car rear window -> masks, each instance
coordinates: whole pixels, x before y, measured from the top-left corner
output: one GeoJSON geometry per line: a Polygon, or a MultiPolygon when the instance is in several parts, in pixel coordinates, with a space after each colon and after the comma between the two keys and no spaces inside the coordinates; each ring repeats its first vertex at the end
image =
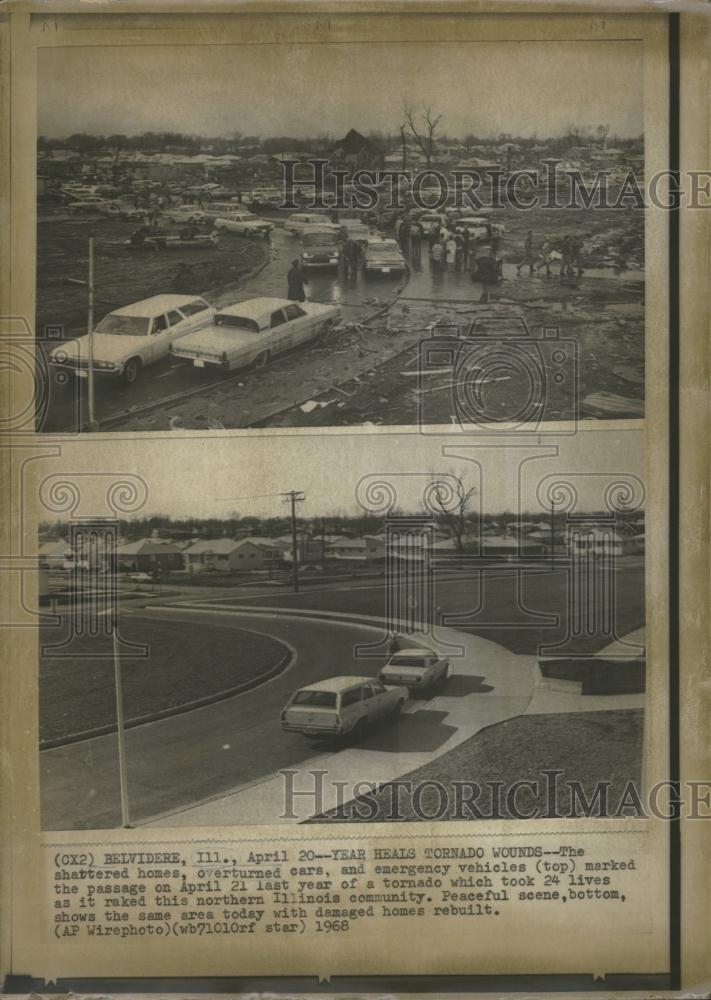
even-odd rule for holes
{"type": "Polygon", "coordinates": [[[256,320],[242,316],[226,314],[217,314],[214,319],[214,325],[219,326],[230,327],[247,330],[254,332],[259,332],[259,327],[256,320]]]}
{"type": "Polygon", "coordinates": [[[206,303],[196,300],[180,307],[180,310],[184,316],[189,317],[209,308],[206,303]]]}
{"type": "Polygon", "coordinates": [[[297,692],[293,700],[293,705],[330,708],[335,708],[337,700],[336,693],[327,691],[313,690],[303,690],[297,692]]]}
{"type": "Polygon", "coordinates": [[[392,660],[393,665],[418,667],[427,665],[430,661],[430,658],[426,656],[417,657],[413,656],[407,656],[399,657],[395,656],[392,660]]]}

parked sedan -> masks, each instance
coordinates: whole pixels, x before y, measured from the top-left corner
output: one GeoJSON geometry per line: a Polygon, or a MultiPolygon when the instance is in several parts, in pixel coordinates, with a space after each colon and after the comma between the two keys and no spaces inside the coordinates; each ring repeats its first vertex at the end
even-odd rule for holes
{"type": "MultiPolygon", "coordinates": [[[[129,383],[133,383],[143,367],[166,357],[172,342],[205,326],[215,316],[215,311],[202,297],[166,294],[151,297],[114,310],[100,321],[93,333],[93,365],[95,374],[122,377],[129,383]]],[[[89,336],[85,335],[55,347],[49,355],[49,364],[81,377],[86,377],[89,364],[89,336]]]]}
{"type": "Polygon", "coordinates": [[[214,223],[215,229],[222,229],[244,235],[254,235],[267,237],[274,227],[272,223],[259,217],[248,211],[233,211],[216,216],[214,223]]]}
{"type": "Polygon", "coordinates": [[[166,218],[176,222],[189,222],[194,223],[207,222],[211,221],[210,213],[204,210],[201,206],[194,204],[182,204],[184,205],[172,206],[164,209],[162,214],[166,218]]]}
{"type": "Polygon", "coordinates": [[[212,364],[230,370],[246,367],[253,364],[257,368],[263,368],[272,357],[328,333],[341,317],[341,307],[309,302],[297,303],[286,299],[270,298],[254,298],[223,309],[216,314],[211,324],[173,345],[171,351],[174,356],[190,360],[198,369],[212,364]]]}
{"type": "Polygon", "coordinates": [[[379,673],[380,680],[386,684],[401,684],[412,690],[430,690],[444,685],[449,675],[449,659],[439,658],[432,650],[420,648],[412,648],[398,651],[391,656],[379,673]]]}
{"type": "Polygon", "coordinates": [[[301,688],[293,694],[281,714],[281,728],[287,732],[297,732],[307,736],[343,736],[351,734],[356,738],[361,738],[368,726],[387,717],[397,715],[408,699],[407,689],[399,686],[387,687],[376,679],[356,676],[339,676],[320,681],[301,688]]]}
{"type": "Polygon", "coordinates": [[[371,237],[367,242],[365,250],[364,263],[366,273],[377,272],[381,274],[400,274],[407,269],[407,264],[397,241],[389,238],[375,238],[371,237]]]}

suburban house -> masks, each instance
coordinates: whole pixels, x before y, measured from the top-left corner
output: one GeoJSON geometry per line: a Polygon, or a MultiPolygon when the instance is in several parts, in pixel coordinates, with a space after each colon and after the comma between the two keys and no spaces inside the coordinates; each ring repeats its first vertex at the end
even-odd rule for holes
{"type": "Polygon", "coordinates": [[[196,541],[182,552],[183,564],[186,570],[193,573],[210,571],[261,570],[271,561],[278,562],[280,558],[279,551],[269,544],[267,540],[244,538],[236,540],[223,538],[211,540],[196,541]]]}
{"type": "Polygon", "coordinates": [[[590,555],[594,557],[607,556],[622,556],[645,553],[645,534],[631,535],[621,534],[613,529],[596,526],[586,526],[571,529],[570,534],[571,551],[576,555],[590,555]]]}
{"type": "Polygon", "coordinates": [[[48,540],[42,543],[38,549],[38,556],[39,564],[41,568],[53,570],[65,568],[65,560],[74,556],[71,548],[67,541],[63,539],[57,540],[48,540]]]}
{"type": "Polygon", "coordinates": [[[172,570],[179,570],[182,566],[182,558],[180,549],[175,545],[148,538],[123,544],[117,548],[114,558],[117,569],[125,571],[131,571],[163,573],[172,570]]]}

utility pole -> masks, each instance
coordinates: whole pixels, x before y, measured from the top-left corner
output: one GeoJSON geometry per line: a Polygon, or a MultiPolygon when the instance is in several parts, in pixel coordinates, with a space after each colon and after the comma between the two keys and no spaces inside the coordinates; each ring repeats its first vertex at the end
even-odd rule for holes
{"type": "Polygon", "coordinates": [[[89,236],[88,284],[88,315],[87,319],[88,347],[88,368],[87,373],[88,405],[88,422],[90,432],[98,429],[95,417],[94,372],[94,243],[93,236],[89,236]]]}
{"type": "Polygon", "coordinates": [[[284,494],[285,502],[290,502],[291,506],[292,538],[292,559],[293,589],[294,593],[299,593],[299,586],[298,567],[299,559],[296,514],[296,504],[305,500],[305,494],[301,491],[292,490],[284,494]]]}
{"type": "Polygon", "coordinates": [[[322,565],[325,566],[326,556],[326,521],[324,516],[321,520],[322,536],[322,565]]]}

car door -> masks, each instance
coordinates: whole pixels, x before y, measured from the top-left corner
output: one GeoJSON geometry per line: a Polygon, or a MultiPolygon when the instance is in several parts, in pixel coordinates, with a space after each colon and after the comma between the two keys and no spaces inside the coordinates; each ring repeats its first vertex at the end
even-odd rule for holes
{"type": "Polygon", "coordinates": [[[313,317],[309,316],[302,307],[295,303],[292,303],[283,308],[288,328],[288,341],[290,347],[296,346],[307,341],[316,335],[318,327],[313,317]]]}
{"type": "Polygon", "coordinates": [[[193,332],[208,324],[210,317],[210,307],[203,299],[195,299],[195,300],[180,307],[180,312],[183,318],[183,322],[179,328],[175,331],[174,340],[189,332],[193,332]]]}
{"type": "Polygon", "coordinates": [[[287,319],[283,308],[272,311],[270,319],[270,341],[269,346],[273,354],[280,353],[289,349],[292,345],[290,341],[291,333],[290,325],[287,319]]]}
{"type": "Polygon", "coordinates": [[[379,719],[389,714],[393,703],[392,693],[388,691],[380,681],[374,680],[367,685],[371,690],[372,718],[379,719]]]}
{"type": "Polygon", "coordinates": [[[152,318],[150,331],[145,349],[143,353],[143,364],[152,363],[168,352],[169,343],[168,336],[169,327],[167,315],[162,314],[152,318]]]}

